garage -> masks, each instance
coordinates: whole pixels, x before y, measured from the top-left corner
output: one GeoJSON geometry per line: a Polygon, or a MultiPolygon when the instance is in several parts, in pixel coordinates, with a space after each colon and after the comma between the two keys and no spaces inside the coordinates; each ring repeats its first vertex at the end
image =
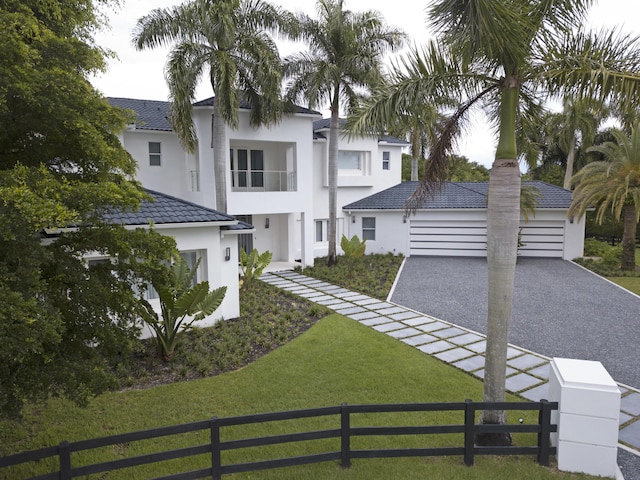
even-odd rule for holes
{"type": "MultiPolygon", "coordinates": [[[[367,253],[401,253],[408,256],[486,257],[486,223],[488,182],[447,182],[440,191],[424,200],[420,207],[414,213],[408,214],[404,209],[406,204],[420,182],[404,182],[395,186],[342,207],[351,218],[349,225],[349,234],[362,238],[362,218],[366,219],[367,224],[376,226],[375,238],[367,241],[367,253]]],[[[584,219],[568,218],[567,212],[571,202],[571,191],[539,181],[525,182],[541,192],[534,214],[521,218],[519,256],[571,259],[582,256],[584,241],[584,219]]]]}

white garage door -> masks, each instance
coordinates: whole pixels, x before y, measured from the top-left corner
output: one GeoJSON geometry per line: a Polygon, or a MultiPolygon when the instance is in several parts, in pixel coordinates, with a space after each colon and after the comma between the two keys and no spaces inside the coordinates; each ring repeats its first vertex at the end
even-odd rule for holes
{"type": "MultiPolygon", "coordinates": [[[[436,220],[412,220],[410,226],[410,256],[459,256],[482,257],[486,256],[486,223],[482,221],[463,221],[459,222],[436,220]]],[[[564,233],[564,221],[540,221],[532,220],[528,223],[521,223],[520,240],[523,245],[519,249],[519,256],[538,257],[562,257],[563,253],[564,233]]]]}
{"type": "Polygon", "coordinates": [[[530,222],[521,224],[521,233],[520,240],[522,245],[519,249],[519,256],[538,257],[562,257],[564,244],[564,221],[552,221],[554,220],[541,221],[531,220],[530,222]]]}
{"type": "Polygon", "coordinates": [[[486,224],[485,220],[472,221],[421,220],[411,220],[410,229],[410,256],[486,256],[486,224]]]}

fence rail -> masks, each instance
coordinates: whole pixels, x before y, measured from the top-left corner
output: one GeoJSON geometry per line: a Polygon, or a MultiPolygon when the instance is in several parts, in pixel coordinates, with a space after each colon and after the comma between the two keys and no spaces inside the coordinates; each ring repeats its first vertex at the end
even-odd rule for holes
{"type": "Polygon", "coordinates": [[[0,458],[0,469],[58,456],[60,470],[31,478],[39,480],[65,480],[98,473],[198,455],[211,455],[211,467],[160,477],[164,480],[182,480],[202,478],[221,479],[223,475],[332,461],[339,461],[342,467],[349,467],[352,459],[429,456],[461,456],[467,466],[472,466],[476,455],[535,455],[538,463],[548,467],[550,455],[556,455],[556,448],[550,445],[550,433],[557,432],[557,425],[551,423],[551,411],[558,409],[558,402],[476,402],[468,401],[455,403],[387,404],[381,405],[348,405],[220,418],[105,437],[68,443],[0,458]],[[210,442],[203,444],[82,466],[72,466],[72,453],[132,442],[204,430],[210,430],[210,442]],[[223,465],[221,459],[223,451],[324,439],[340,438],[340,450],[291,457],[223,465]],[[340,421],[331,429],[222,441],[221,430],[227,427],[338,415],[340,421]],[[451,425],[351,427],[351,420],[354,415],[370,413],[440,412],[461,411],[464,415],[464,424],[451,425]],[[464,434],[463,445],[450,447],[378,449],[351,449],[351,438],[356,437],[415,435],[435,435],[439,434],[464,434]],[[476,423],[476,412],[482,410],[499,410],[538,411],[538,422],[529,424],[488,425],[476,423]],[[537,446],[478,446],[474,444],[475,435],[481,433],[537,433],[537,446]]]}

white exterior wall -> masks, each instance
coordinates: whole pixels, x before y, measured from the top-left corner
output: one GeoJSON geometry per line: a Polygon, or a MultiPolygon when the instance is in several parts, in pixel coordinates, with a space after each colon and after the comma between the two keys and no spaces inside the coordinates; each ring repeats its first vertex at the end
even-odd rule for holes
{"type": "Polygon", "coordinates": [[[376,217],[376,223],[375,240],[366,240],[366,254],[381,254],[392,253],[395,255],[401,254],[405,256],[409,256],[409,221],[403,222],[403,213],[396,211],[357,212],[353,211],[347,222],[347,231],[346,235],[350,238],[356,234],[361,241],[363,237],[362,226],[362,217],[376,217]]]}
{"type": "Polygon", "coordinates": [[[572,260],[576,258],[584,256],[584,245],[586,220],[584,215],[582,218],[578,219],[565,218],[565,241],[563,258],[567,260],[572,260]]]}
{"type": "MultiPolygon", "coordinates": [[[[229,148],[224,149],[226,153],[227,191],[228,213],[234,215],[252,215],[256,230],[254,234],[254,247],[260,251],[271,250],[274,260],[292,261],[301,258],[304,265],[313,265],[313,252],[310,248],[304,252],[300,252],[301,238],[304,234],[306,245],[313,245],[312,211],[313,197],[309,194],[312,190],[313,122],[319,118],[313,115],[286,115],[275,125],[254,129],[249,124],[249,113],[241,110],[239,129],[226,131],[229,148]],[[229,151],[231,147],[258,148],[264,151],[265,170],[283,170],[296,172],[296,191],[233,191],[229,151]],[[305,219],[305,225],[289,220],[290,215],[305,219]],[[264,221],[268,216],[273,224],[269,229],[264,228],[264,221]]],[[[200,190],[195,202],[215,209],[213,154],[211,146],[211,107],[199,107],[194,109],[194,118],[199,140],[200,190]]]]}
{"type": "Polygon", "coordinates": [[[174,133],[131,129],[124,131],[120,138],[124,147],[136,161],[138,165],[136,176],[145,188],[154,190],[187,200],[193,201],[195,197],[191,195],[191,181],[189,171],[195,170],[196,157],[185,152],[174,133]],[[151,166],[149,163],[149,142],[161,142],[161,166],[151,166]]]}
{"type": "Polygon", "coordinates": [[[170,236],[175,239],[178,251],[186,251],[201,250],[206,252],[202,261],[204,280],[209,280],[210,290],[223,286],[227,286],[227,291],[223,302],[217,310],[209,317],[198,323],[199,326],[208,326],[213,324],[221,318],[227,319],[239,317],[240,311],[239,306],[238,273],[237,263],[238,253],[238,245],[236,236],[232,234],[222,236],[219,227],[183,227],[167,229],[158,226],[157,231],[164,235],[170,236]],[[226,247],[230,248],[231,261],[225,261],[225,251],[226,247]]]}
{"type": "MultiPolygon", "coordinates": [[[[369,175],[341,175],[339,170],[338,185],[337,212],[338,234],[338,252],[341,252],[339,245],[342,233],[351,238],[352,234],[351,218],[348,213],[342,210],[343,206],[398,184],[401,180],[402,168],[402,145],[380,143],[373,137],[361,138],[348,141],[340,137],[340,150],[364,151],[369,153],[366,163],[363,167],[363,172],[369,175]],[[382,170],[382,151],[390,151],[390,170],[382,170]]],[[[328,140],[315,140],[313,147],[313,220],[325,220],[329,219],[328,196],[328,140]]],[[[328,252],[328,242],[315,243],[315,222],[312,226],[314,256],[326,256],[328,252]]],[[[362,234],[355,232],[360,239],[362,234]]]]}

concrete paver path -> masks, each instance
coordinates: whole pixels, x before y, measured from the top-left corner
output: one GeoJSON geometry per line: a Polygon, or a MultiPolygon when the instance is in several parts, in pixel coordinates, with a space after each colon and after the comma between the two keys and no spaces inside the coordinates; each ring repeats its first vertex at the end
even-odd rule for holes
{"type": "MultiPolygon", "coordinates": [[[[406,260],[391,296],[393,301],[383,301],[290,271],[274,272],[263,275],[261,280],[322,305],[409,345],[480,378],[484,376],[484,352],[487,344],[478,318],[486,315],[486,310],[470,303],[475,299],[486,305],[486,261],[469,262],[476,259],[457,259],[447,258],[428,262],[406,260]],[[459,312],[463,321],[452,322],[443,317],[454,317],[459,312]]],[[[590,318],[597,314],[593,301],[573,311],[574,315],[568,321],[556,305],[554,312],[550,305],[572,289],[575,294],[570,302],[564,304],[566,308],[585,298],[580,288],[593,289],[602,279],[569,262],[551,260],[553,275],[569,272],[561,282],[563,286],[551,282],[543,272],[545,259],[536,259],[532,262],[519,260],[515,305],[519,305],[519,296],[539,295],[540,308],[535,309],[533,300],[521,310],[529,314],[518,316],[516,331],[527,329],[544,337],[542,343],[532,341],[532,345],[547,345],[551,355],[536,353],[529,349],[513,345],[508,350],[507,390],[534,401],[548,397],[549,360],[552,356],[600,360],[609,369],[600,356],[574,355],[570,348],[572,344],[588,343],[588,335],[604,335],[609,330],[600,328],[597,334],[590,318]],[[565,350],[551,337],[559,335],[572,325],[578,328],[578,341],[565,343],[565,350]],[[557,321],[549,323],[541,309],[557,321]],[[586,332],[582,323],[592,325],[586,332]],[[545,328],[552,328],[552,333],[547,334],[545,328]]],[[[626,445],[621,445],[619,460],[626,480],[640,480],[640,457],[629,452],[640,452],[640,391],[623,383],[619,385],[623,395],[620,417],[620,441],[626,445]]],[[[615,296],[625,291],[606,283],[603,293],[615,296]]],[[[637,318],[640,313],[640,298],[632,295],[637,318]]],[[[602,351],[603,343],[597,343],[588,351],[602,351]]],[[[602,299],[602,293],[591,290],[591,296],[602,299]]],[[[640,337],[640,330],[636,329],[634,334],[640,337]]],[[[634,356],[626,362],[633,363],[634,356]]]]}

